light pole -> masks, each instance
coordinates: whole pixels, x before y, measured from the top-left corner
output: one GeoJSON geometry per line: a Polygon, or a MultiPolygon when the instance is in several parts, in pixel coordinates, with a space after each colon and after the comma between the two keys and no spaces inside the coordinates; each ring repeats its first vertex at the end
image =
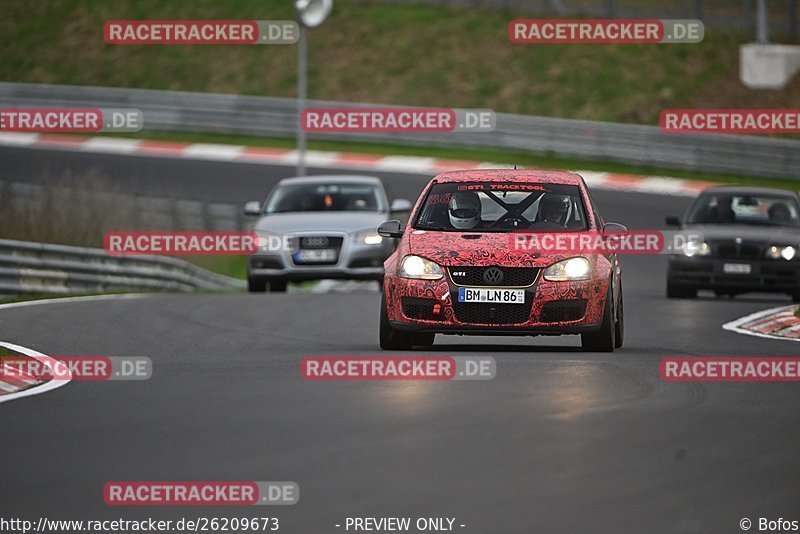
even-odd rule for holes
{"type": "Polygon", "coordinates": [[[769,44],[769,15],[766,0],[758,0],[757,9],[757,42],[760,44],[769,44]]]}
{"type": "Polygon", "coordinates": [[[296,175],[305,176],[306,140],[305,132],[301,124],[303,112],[305,108],[307,96],[307,29],[319,26],[326,18],[330,12],[333,4],[332,0],[295,0],[295,7],[299,25],[298,58],[298,86],[297,109],[297,145],[298,159],[296,175]]]}

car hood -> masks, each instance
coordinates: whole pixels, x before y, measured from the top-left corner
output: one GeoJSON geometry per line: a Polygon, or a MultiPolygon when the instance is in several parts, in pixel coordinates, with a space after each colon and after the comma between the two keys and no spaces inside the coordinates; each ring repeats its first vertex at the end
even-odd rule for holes
{"type": "Polygon", "coordinates": [[[418,230],[409,230],[408,243],[410,253],[430,259],[443,266],[483,266],[494,265],[528,267],[546,267],[559,260],[574,256],[578,254],[565,254],[545,253],[523,250],[516,250],[514,246],[514,233],[479,233],[441,232],[418,230]]]}
{"type": "Polygon", "coordinates": [[[702,235],[704,240],[711,240],[732,239],[741,238],[747,241],[762,241],[766,243],[787,244],[796,244],[800,243],[800,229],[796,228],[769,226],[746,225],[742,224],[730,225],[708,224],[700,224],[696,225],[685,225],[684,231],[696,231],[702,235]]]}
{"type": "Polygon", "coordinates": [[[367,229],[376,230],[379,225],[387,219],[387,214],[379,212],[293,212],[268,215],[261,217],[255,225],[254,230],[275,233],[310,232],[325,231],[350,233],[367,229]]]}

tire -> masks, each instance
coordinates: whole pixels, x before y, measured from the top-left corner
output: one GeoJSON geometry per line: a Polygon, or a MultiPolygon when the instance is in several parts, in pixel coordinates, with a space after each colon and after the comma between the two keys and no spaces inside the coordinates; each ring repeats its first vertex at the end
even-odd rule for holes
{"type": "Polygon", "coordinates": [[[696,298],[697,294],[697,289],[687,287],[673,282],[668,279],[666,291],[667,297],[672,299],[679,298],[696,298]]]}
{"type": "Polygon", "coordinates": [[[261,292],[262,293],[266,291],[266,280],[255,278],[248,277],[248,291],[252,293],[257,293],[261,292]]]}
{"type": "Polygon", "coordinates": [[[286,292],[287,286],[287,282],[284,280],[271,280],[269,283],[269,291],[273,293],[279,293],[286,292]]]}
{"type": "Polygon", "coordinates": [[[620,284],[620,296],[617,311],[617,319],[615,323],[615,337],[614,348],[620,348],[623,346],[624,338],[624,310],[622,288],[620,284]]]}
{"type": "Polygon", "coordinates": [[[600,328],[597,332],[587,333],[581,334],[582,348],[584,352],[613,352],[616,345],[616,326],[613,315],[613,293],[610,283],[606,297],[606,303],[604,307],[603,317],[600,328]]]}
{"type": "MultiPolygon", "coordinates": [[[[386,308],[386,297],[382,295],[381,301],[379,342],[381,350],[410,350],[415,342],[415,335],[411,333],[395,330],[389,323],[386,308]]],[[[434,341],[431,338],[431,343],[434,341]]]]}

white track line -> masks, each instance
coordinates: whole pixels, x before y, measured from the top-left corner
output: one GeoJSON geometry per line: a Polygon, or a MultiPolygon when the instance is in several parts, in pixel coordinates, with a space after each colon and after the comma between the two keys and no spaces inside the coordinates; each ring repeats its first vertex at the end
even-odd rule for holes
{"type": "MultiPolygon", "coordinates": [[[[71,379],[59,379],[57,380],[51,380],[43,384],[12,393],[8,393],[0,396],[0,403],[2,403],[22,398],[47,392],[63,386],[69,383],[71,379]]],[[[55,366],[58,362],[54,359],[31,349],[10,343],[4,342],[0,342],[0,346],[25,355],[37,360],[50,368],[52,375],[55,375],[55,366]]],[[[62,376],[64,371],[59,371],[62,376]]]]}
{"type": "MultiPolygon", "coordinates": [[[[37,134],[0,132],[0,146],[12,146],[39,149],[100,153],[152,158],[186,159],[200,161],[215,161],[248,164],[294,166],[298,160],[297,150],[279,149],[266,153],[250,152],[250,147],[213,143],[174,143],[98,136],[81,140],[65,136],[63,142],[56,138],[43,139],[37,134]]],[[[432,176],[448,169],[453,170],[464,166],[464,162],[427,157],[400,155],[388,155],[372,159],[369,155],[310,150],[306,154],[307,166],[324,168],[367,170],[432,176]]],[[[615,173],[573,171],[583,175],[591,188],[673,196],[696,196],[703,183],[659,176],[626,175],[623,181],[614,181],[615,173]]],[[[511,169],[515,166],[486,162],[475,162],[467,165],[469,169],[501,168],[511,169]]]]}
{"type": "Polygon", "coordinates": [[[793,341],[798,342],[800,339],[789,338],[755,332],[742,328],[741,325],[778,313],[785,311],[793,310],[797,307],[793,305],[774,308],[754,313],[724,324],[722,328],[726,330],[741,334],[770,339],[777,340],[793,341]]]}
{"type": "Polygon", "coordinates": [[[97,295],[70,297],[61,297],[17,302],[0,304],[0,310],[12,308],[51,304],[67,302],[90,301],[113,299],[141,298],[149,296],[153,296],[156,294],[144,294],[133,293],[129,294],[109,295],[97,295]]]}
{"type": "Polygon", "coordinates": [[[0,144],[7,146],[33,146],[39,141],[39,134],[35,133],[7,132],[0,132],[0,144]]]}
{"type": "MultiPolygon", "coordinates": [[[[11,303],[0,304],[0,310],[14,308],[69,302],[95,301],[113,299],[139,298],[150,295],[142,294],[123,294],[121,295],[102,295],[44,299],[11,303]]],[[[0,395],[0,403],[48,392],[68,384],[71,380],[65,379],[51,380],[39,386],[35,386],[18,392],[0,395]]],[[[38,360],[46,365],[52,370],[57,363],[55,359],[31,349],[10,343],[0,341],[1,346],[38,360]]],[[[58,372],[63,375],[63,370],[58,372]]]]}
{"type": "Polygon", "coordinates": [[[133,139],[123,139],[103,137],[94,137],[80,144],[80,151],[99,153],[126,154],[134,154],[137,150],[142,141],[133,139]]]}
{"type": "Polygon", "coordinates": [[[189,159],[205,159],[219,161],[231,161],[235,160],[241,155],[244,150],[244,146],[204,143],[193,143],[183,150],[183,156],[189,159]]]}

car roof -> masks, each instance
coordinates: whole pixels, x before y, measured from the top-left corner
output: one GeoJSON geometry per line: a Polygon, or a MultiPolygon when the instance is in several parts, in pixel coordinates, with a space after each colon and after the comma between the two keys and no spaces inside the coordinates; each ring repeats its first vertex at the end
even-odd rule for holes
{"type": "Polygon", "coordinates": [[[703,190],[700,194],[727,194],[747,196],[768,195],[789,196],[797,197],[799,192],[783,189],[766,187],[754,186],[728,185],[722,185],[718,186],[712,186],[703,190]]]}
{"type": "Polygon", "coordinates": [[[446,172],[438,175],[433,179],[438,183],[465,182],[506,182],[529,183],[548,183],[570,185],[581,185],[583,181],[581,176],[575,173],[563,171],[545,170],[499,169],[477,169],[446,172]]]}
{"type": "Polygon", "coordinates": [[[295,177],[285,178],[279,181],[280,185],[299,184],[325,184],[334,182],[339,183],[368,184],[381,184],[380,178],[372,176],[350,175],[314,175],[316,176],[295,177]]]}

